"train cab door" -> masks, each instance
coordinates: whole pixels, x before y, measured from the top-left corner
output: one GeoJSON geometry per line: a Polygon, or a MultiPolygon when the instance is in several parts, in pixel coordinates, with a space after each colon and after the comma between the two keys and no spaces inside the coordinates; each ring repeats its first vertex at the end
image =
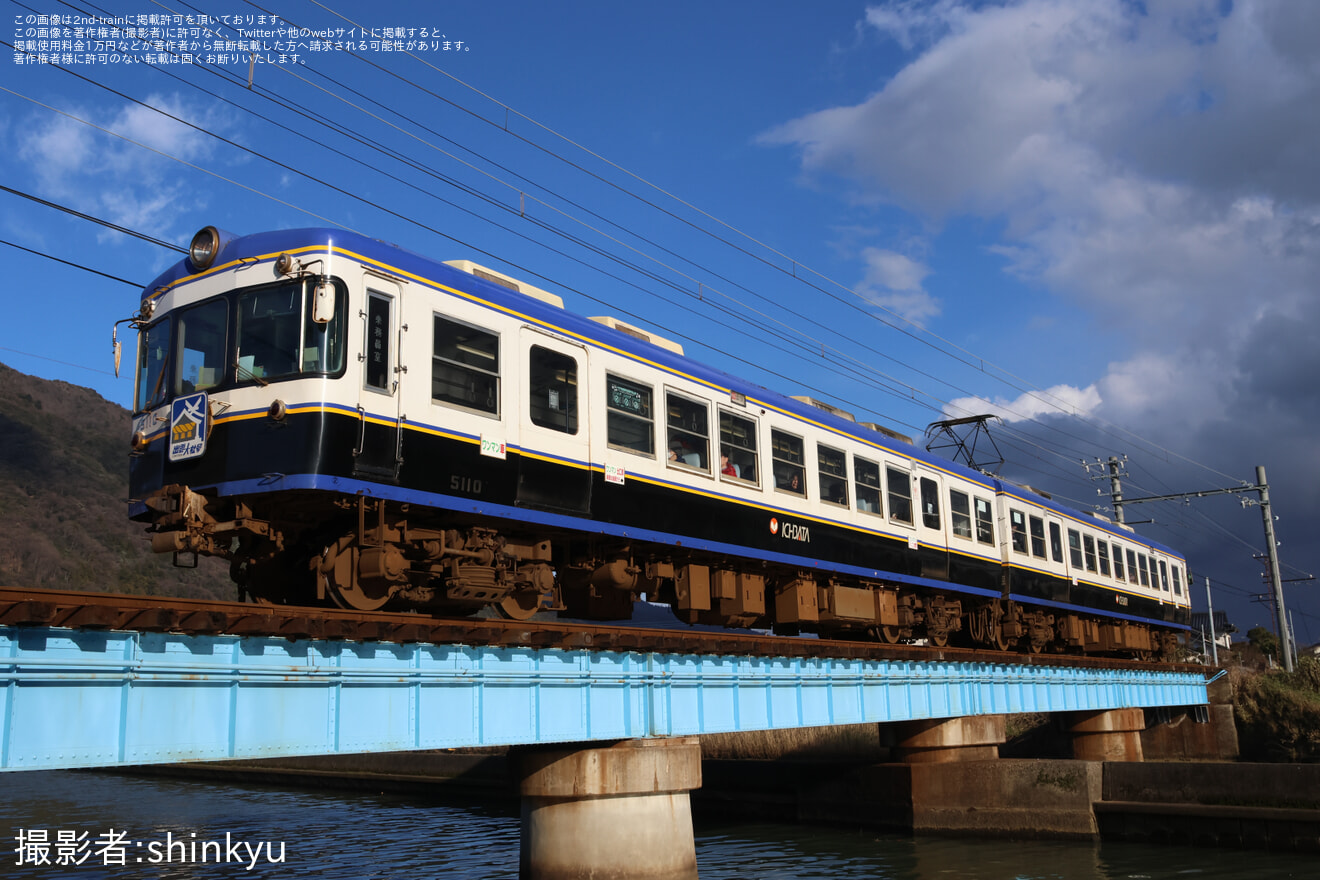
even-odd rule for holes
{"type": "Polygon", "coordinates": [[[590,512],[591,487],[587,348],[572,341],[525,325],[519,335],[521,374],[519,385],[519,439],[520,451],[516,503],[521,506],[583,514],[590,512]]]}
{"type": "Polygon", "coordinates": [[[914,479],[915,523],[920,550],[921,572],[923,577],[941,580],[949,580],[947,525],[948,515],[943,477],[940,473],[917,463],[913,471],[914,479]]]}
{"type": "Polygon", "coordinates": [[[402,381],[407,374],[402,349],[407,326],[402,320],[401,286],[398,282],[370,273],[363,273],[364,302],[359,312],[362,323],[363,342],[359,360],[361,371],[359,391],[357,437],[353,452],[353,474],[371,480],[397,482],[402,459],[402,381]]]}

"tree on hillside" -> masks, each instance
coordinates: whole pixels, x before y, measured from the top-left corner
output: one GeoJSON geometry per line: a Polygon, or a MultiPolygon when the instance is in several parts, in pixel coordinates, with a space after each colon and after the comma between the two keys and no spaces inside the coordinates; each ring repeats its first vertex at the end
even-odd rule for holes
{"type": "Polygon", "coordinates": [[[1257,626],[1250,629],[1247,633],[1249,643],[1257,648],[1262,654],[1275,660],[1279,658],[1279,641],[1276,635],[1263,626],[1257,626]]]}

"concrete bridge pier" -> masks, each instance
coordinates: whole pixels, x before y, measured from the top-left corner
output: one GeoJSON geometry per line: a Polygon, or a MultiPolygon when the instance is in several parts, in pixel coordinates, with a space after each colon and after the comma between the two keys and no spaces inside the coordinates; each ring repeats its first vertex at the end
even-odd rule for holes
{"type": "Polygon", "coordinates": [[[611,744],[590,744],[519,748],[511,754],[522,797],[520,859],[521,880],[694,880],[698,877],[689,796],[689,791],[701,786],[701,749],[697,736],[665,739],[624,740],[611,744]]]}
{"type": "Polygon", "coordinates": [[[1120,762],[1139,762],[1144,761],[1141,734],[1145,727],[1145,714],[1143,708],[1124,708],[1095,712],[1069,712],[1066,721],[1072,740],[1074,758],[1081,760],[1120,762]]]}
{"type": "Polygon", "coordinates": [[[947,763],[992,760],[999,758],[999,747],[1006,742],[1006,715],[992,715],[910,721],[893,724],[887,734],[892,738],[891,747],[893,758],[906,764],[947,763]]]}

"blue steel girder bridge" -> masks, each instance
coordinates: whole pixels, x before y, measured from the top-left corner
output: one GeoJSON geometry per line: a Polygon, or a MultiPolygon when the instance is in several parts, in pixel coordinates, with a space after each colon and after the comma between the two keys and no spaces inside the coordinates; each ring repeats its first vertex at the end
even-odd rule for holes
{"type": "Polygon", "coordinates": [[[297,611],[231,603],[194,603],[123,597],[114,609],[89,602],[95,597],[0,590],[0,770],[94,767],[208,760],[487,746],[568,743],[1031,712],[1077,712],[1205,704],[1206,678],[1193,667],[1140,667],[1084,659],[1044,661],[1036,657],[859,645],[811,640],[629,630],[610,635],[587,626],[487,621],[432,622],[414,615],[350,615],[345,612],[297,611]]]}

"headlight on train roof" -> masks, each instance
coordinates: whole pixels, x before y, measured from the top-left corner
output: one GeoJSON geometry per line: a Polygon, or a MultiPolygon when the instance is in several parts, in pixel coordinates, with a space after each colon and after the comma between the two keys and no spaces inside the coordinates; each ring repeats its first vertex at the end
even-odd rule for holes
{"type": "Polygon", "coordinates": [[[217,228],[213,226],[207,226],[195,234],[189,246],[189,259],[195,271],[203,271],[213,265],[220,248],[220,234],[217,228]]]}

